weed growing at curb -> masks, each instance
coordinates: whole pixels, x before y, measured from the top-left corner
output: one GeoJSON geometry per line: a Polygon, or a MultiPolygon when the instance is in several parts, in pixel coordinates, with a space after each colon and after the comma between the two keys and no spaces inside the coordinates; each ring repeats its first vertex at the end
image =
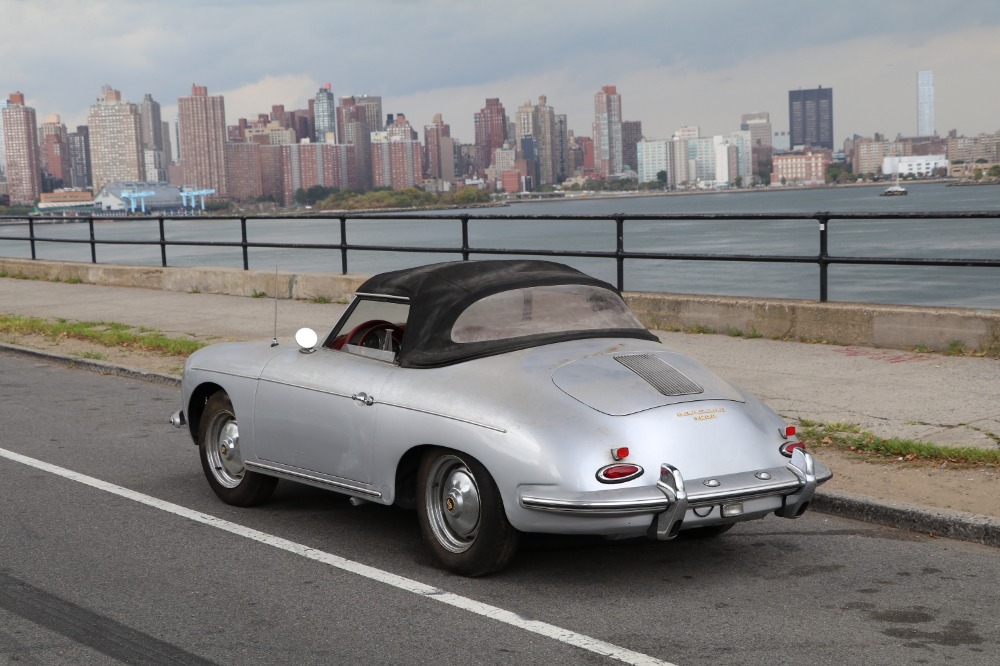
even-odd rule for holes
{"type": "Polygon", "coordinates": [[[40,318],[0,315],[0,333],[28,335],[42,335],[54,340],[62,338],[72,338],[84,340],[108,347],[119,347],[154,352],[169,356],[186,356],[205,346],[202,342],[180,338],[171,338],[160,332],[145,328],[138,328],[114,322],[70,322],[64,318],[50,322],[40,318]]]}
{"type": "Polygon", "coordinates": [[[1000,467],[1000,450],[985,449],[973,447],[951,447],[898,438],[882,438],[855,425],[844,423],[824,423],[804,419],[799,421],[798,436],[808,449],[828,447],[881,458],[909,462],[950,463],[966,465],[984,465],[1000,467]]]}
{"type": "Polygon", "coordinates": [[[307,302],[314,304],[329,304],[333,302],[333,300],[331,297],[324,295],[314,295],[309,298],[307,302]]]}

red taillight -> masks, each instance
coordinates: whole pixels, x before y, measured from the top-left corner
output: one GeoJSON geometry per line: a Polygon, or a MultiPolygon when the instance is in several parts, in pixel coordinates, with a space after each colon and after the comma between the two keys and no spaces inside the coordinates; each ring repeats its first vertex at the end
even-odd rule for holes
{"type": "Polygon", "coordinates": [[[786,439],[796,436],[796,426],[786,426],[782,429],[779,429],[779,433],[786,439]]]}
{"type": "Polygon", "coordinates": [[[612,450],[611,451],[612,458],[616,461],[619,461],[629,456],[630,452],[627,447],[620,447],[612,450]]]}
{"type": "Polygon", "coordinates": [[[781,454],[787,457],[791,457],[793,453],[796,449],[802,450],[804,453],[805,449],[803,444],[799,441],[793,441],[783,444],[780,448],[781,454]]]}
{"type": "Polygon", "coordinates": [[[599,481],[606,483],[621,483],[638,477],[643,474],[643,468],[637,465],[629,464],[612,464],[599,469],[596,476],[599,481]]]}

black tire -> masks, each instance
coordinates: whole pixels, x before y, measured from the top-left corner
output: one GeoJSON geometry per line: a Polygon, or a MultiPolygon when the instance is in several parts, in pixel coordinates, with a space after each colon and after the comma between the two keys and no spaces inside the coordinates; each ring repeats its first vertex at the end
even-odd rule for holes
{"type": "Polygon", "coordinates": [[[695,528],[680,531],[679,536],[689,539],[711,539],[720,536],[734,527],[736,523],[729,523],[695,528]]]}
{"type": "Polygon", "coordinates": [[[507,519],[497,485],[482,464],[470,456],[443,449],[434,449],[424,455],[418,469],[417,492],[417,508],[423,537],[435,555],[447,569],[458,574],[472,577],[485,575],[505,568],[515,556],[520,535],[507,519]]]}
{"type": "Polygon", "coordinates": [[[228,504],[246,507],[257,505],[267,500],[272,494],[277,483],[276,478],[248,471],[244,467],[239,447],[239,432],[234,410],[229,396],[223,391],[218,391],[209,398],[201,419],[198,436],[199,452],[203,470],[211,488],[220,499],[228,504]]]}

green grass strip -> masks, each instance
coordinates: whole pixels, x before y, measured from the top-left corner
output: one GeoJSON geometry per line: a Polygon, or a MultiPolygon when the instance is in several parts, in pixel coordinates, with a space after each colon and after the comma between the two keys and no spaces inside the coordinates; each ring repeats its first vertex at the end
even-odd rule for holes
{"type": "Polygon", "coordinates": [[[937,463],[948,462],[971,465],[981,465],[1000,466],[1000,450],[974,447],[952,447],[899,438],[882,438],[855,425],[843,423],[825,423],[808,420],[801,420],[797,429],[797,437],[810,449],[827,447],[888,458],[937,463]]]}
{"type": "Polygon", "coordinates": [[[63,319],[59,319],[53,322],[41,318],[6,315],[0,314],[0,333],[19,335],[41,335],[51,339],[70,338],[85,340],[106,347],[116,347],[153,352],[169,356],[186,356],[206,345],[203,343],[192,339],[168,337],[161,332],[145,328],[136,327],[114,322],[93,322],[85,321],[73,322],[63,319]]]}

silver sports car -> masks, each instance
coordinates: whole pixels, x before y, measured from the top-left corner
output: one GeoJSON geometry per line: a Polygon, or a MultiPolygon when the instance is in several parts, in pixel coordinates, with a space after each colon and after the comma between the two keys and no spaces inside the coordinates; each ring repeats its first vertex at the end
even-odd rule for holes
{"type": "Polygon", "coordinates": [[[425,541],[447,569],[472,577],[500,570],[513,559],[521,533],[582,534],[671,540],[681,534],[709,536],[769,514],[795,519],[807,509],[816,487],[832,473],[803,449],[793,429],[763,403],[686,356],[668,349],[633,316],[615,287],[566,266],[544,261],[503,260],[444,263],[376,275],[364,283],[343,316],[322,341],[308,328],[297,332],[298,348],[266,343],[224,343],[191,354],[183,370],[182,409],[170,418],[175,427],[188,425],[210,486],[224,502],[247,507],[267,500],[280,478],[341,492],[357,500],[416,508],[425,541]]]}

